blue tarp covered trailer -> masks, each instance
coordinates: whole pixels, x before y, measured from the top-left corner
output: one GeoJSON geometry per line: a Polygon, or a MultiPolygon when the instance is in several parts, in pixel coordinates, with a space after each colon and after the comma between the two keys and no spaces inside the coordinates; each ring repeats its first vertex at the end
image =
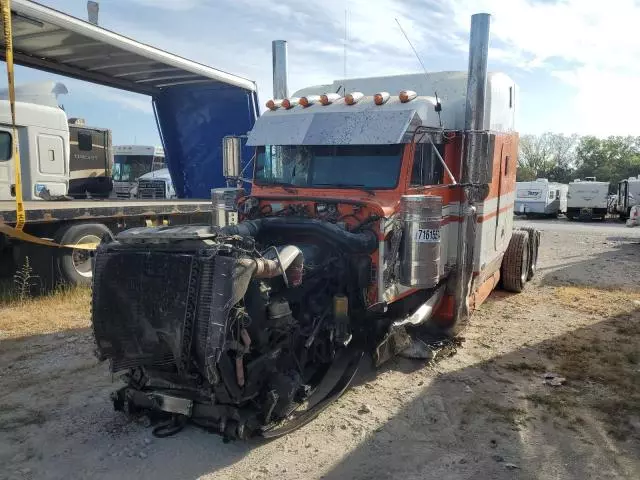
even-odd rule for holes
{"type": "MultiPolygon", "coordinates": [[[[222,138],[226,135],[244,135],[251,129],[259,113],[255,82],[183,58],[139,42],[28,0],[12,0],[12,12],[14,59],[17,64],[111,87],[151,96],[168,165],[177,193],[182,198],[209,198],[211,188],[226,185],[222,173],[222,138]]],[[[252,155],[252,149],[245,148],[243,158],[246,166],[252,155]]],[[[0,59],[4,59],[4,48],[1,49],[0,59]]]]}

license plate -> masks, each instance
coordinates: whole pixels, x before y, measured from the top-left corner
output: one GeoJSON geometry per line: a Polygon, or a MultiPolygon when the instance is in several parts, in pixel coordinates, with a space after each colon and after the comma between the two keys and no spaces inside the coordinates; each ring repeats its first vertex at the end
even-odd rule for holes
{"type": "Polygon", "coordinates": [[[418,229],[415,235],[415,240],[420,243],[436,243],[440,242],[440,229],[418,229]]]}

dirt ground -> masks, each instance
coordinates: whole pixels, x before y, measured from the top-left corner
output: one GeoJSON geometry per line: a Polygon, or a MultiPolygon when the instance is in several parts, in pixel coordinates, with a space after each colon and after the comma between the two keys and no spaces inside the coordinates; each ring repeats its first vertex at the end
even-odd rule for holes
{"type": "Polygon", "coordinates": [[[475,315],[463,335],[466,340],[456,354],[432,366],[397,358],[377,372],[365,367],[356,386],[309,425],[279,440],[223,443],[221,438],[192,427],[169,439],[153,439],[149,428],[129,422],[112,410],[109,395],[119,384],[93,356],[93,344],[89,325],[90,293],[81,291],[18,305],[0,306],[0,478],[57,479],[196,479],[293,478],[512,479],[640,479],[640,229],[574,227],[556,222],[538,222],[543,232],[539,272],[523,293],[515,296],[497,290],[475,315]],[[547,371],[567,379],[560,387],[542,383],[547,371]]]}

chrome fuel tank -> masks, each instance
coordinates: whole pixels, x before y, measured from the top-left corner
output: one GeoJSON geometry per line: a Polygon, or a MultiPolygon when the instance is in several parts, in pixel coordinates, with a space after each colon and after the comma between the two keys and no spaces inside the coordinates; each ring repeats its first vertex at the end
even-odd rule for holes
{"type": "Polygon", "coordinates": [[[441,277],[441,233],[442,211],[442,198],[437,196],[411,195],[406,195],[401,198],[400,213],[403,227],[402,252],[400,270],[400,283],[408,287],[431,288],[438,284],[441,277]]]}

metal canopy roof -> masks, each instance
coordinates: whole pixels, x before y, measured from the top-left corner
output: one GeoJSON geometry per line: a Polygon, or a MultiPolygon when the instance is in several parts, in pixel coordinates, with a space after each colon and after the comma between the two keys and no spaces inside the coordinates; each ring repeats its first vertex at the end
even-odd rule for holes
{"type": "MultiPolygon", "coordinates": [[[[93,25],[55,10],[27,0],[13,0],[11,4],[13,31],[14,60],[17,64],[129,91],[152,95],[165,88],[182,85],[219,83],[239,87],[248,91],[256,91],[255,82],[180,57],[93,25]]],[[[5,49],[1,48],[0,59],[5,61],[5,49]]],[[[0,37],[0,45],[4,46],[4,40],[0,37]]]]}

